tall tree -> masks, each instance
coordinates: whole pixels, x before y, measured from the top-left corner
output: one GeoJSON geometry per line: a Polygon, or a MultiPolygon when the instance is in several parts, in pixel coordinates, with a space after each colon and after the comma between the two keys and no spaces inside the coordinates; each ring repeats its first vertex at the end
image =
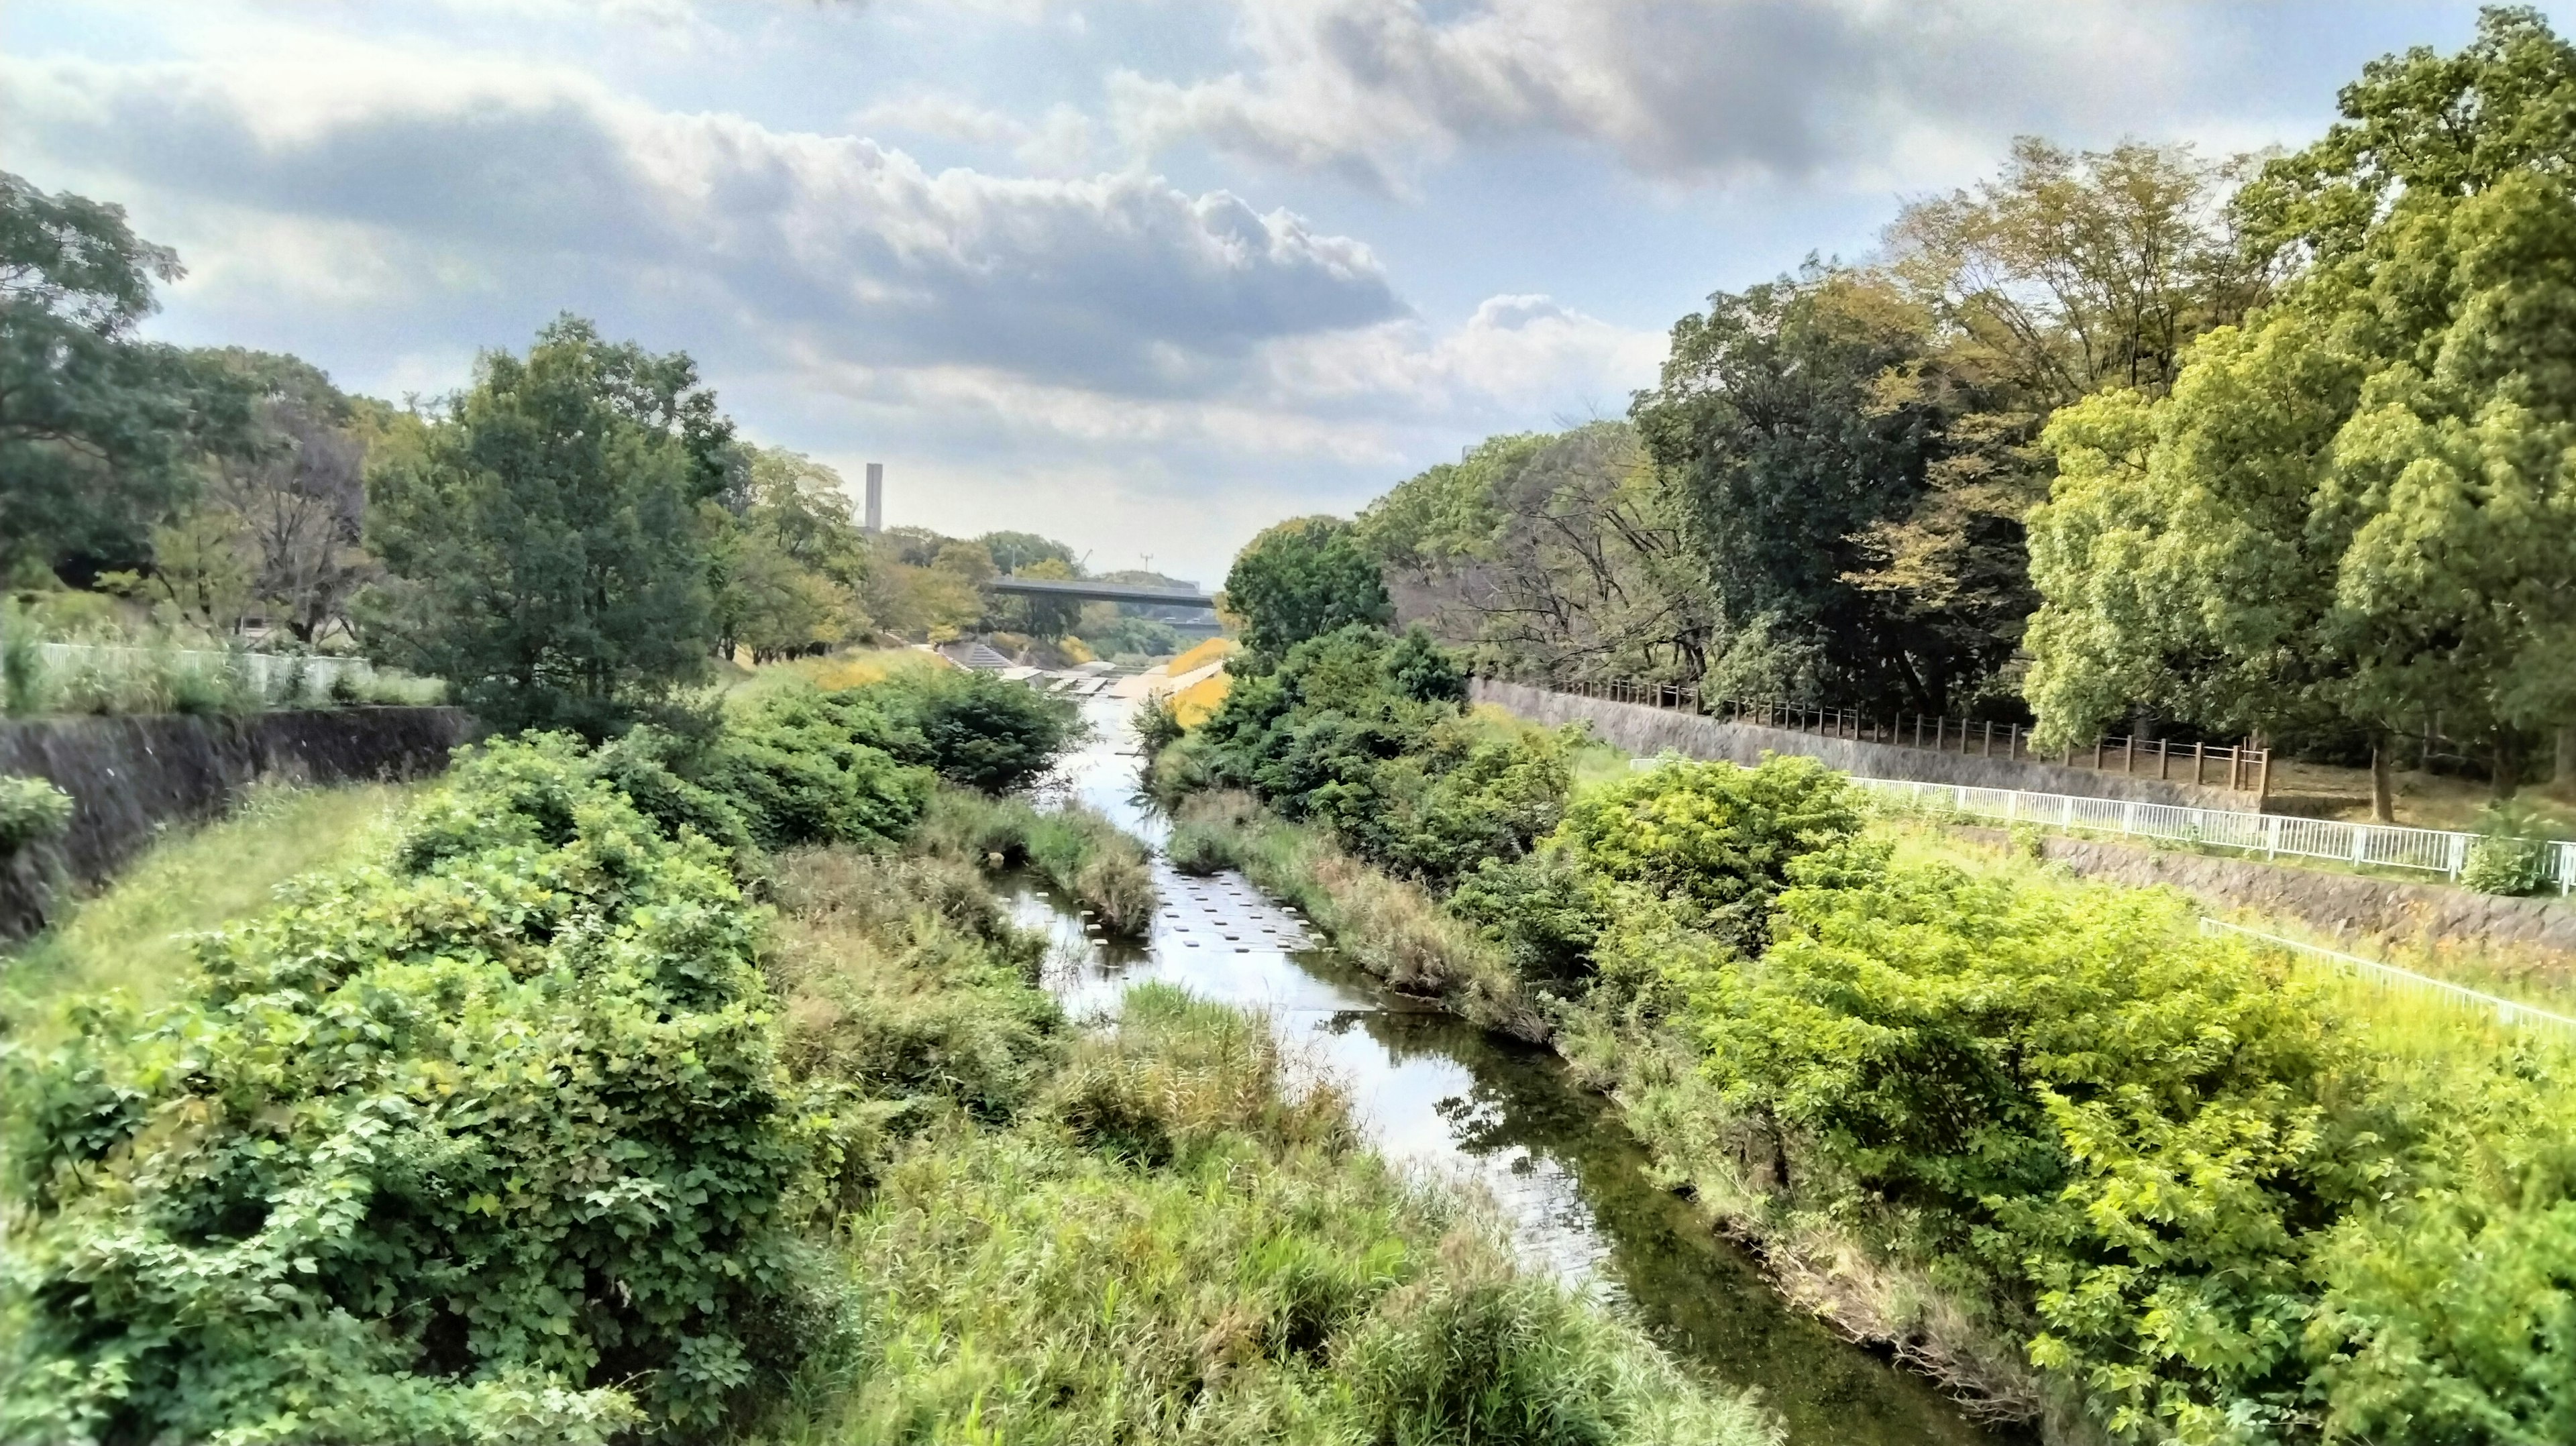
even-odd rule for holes
{"type": "Polygon", "coordinates": [[[542,329],[526,357],[491,352],[480,359],[475,385],[386,447],[370,481],[369,535],[394,576],[369,637],[371,649],[414,670],[446,677],[469,705],[500,726],[567,726],[604,734],[703,674],[714,637],[706,533],[695,503],[719,489],[729,474],[730,432],[685,355],[656,356],[603,340],[588,322],[567,316],[542,329]],[[726,457],[713,457],[705,442],[724,435],[726,457]]]}
{"type": "Polygon", "coordinates": [[[1351,523],[1335,517],[1311,516],[1281,522],[1261,532],[1237,554],[1224,585],[1224,607],[1243,619],[1242,642],[1257,656],[1275,661],[1299,642],[1354,624],[1384,625],[1393,619],[1393,608],[1377,563],[1360,545],[1351,523]]]}
{"type": "Polygon", "coordinates": [[[1769,651],[1791,641],[1822,661],[1813,685],[1834,701],[1943,709],[1996,668],[2013,644],[2008,632],[1962,605],[1891,606],[1860,580],[1881,559],[1871,546],[1872,529],[1910,515],[1943,451],[1946,425],[1974,402],[1953,386],[1925,384],[1933,324],[1924,307],[1878,273],[1812,266],[1800,276],[1713,297],[1708,311],[1679,321],[1658,388],[1639,394],[1630,413],[1702,560],[1721,639],[1745,638],[1769,651]]]}
{"type": "Polygon", "coordinates": [[[869,620],[860,596],[869,578],[868,540],[853,520],[843,480],[830,467],[784,449],[747,448],[732,509],[708,507],[713,533],[713,585],[719,655],[730,655],[738,645],[762,661],[846,641],[865,632],[869,620]]]}
{"type": "Polygon", "coordinates": [[[1398,485],[1363,512],[1356,523],[1362,544],[1384,564],[1401,620],[1421,620],[1445,637],[1469,642],[1485,662],[1557,678],[1588,676],[1695,678],[1704,670],[1712,629],[1698,563],[1631,425],[1609,420],[1554,434],[1497,436],[1398,485]]]}
{"type": "MultiPolygon", "coordinates": [[[[249,552],[253,592],[270,621],[308,644],[347,624],[347,605],[378,570],[362,545],[365,499],[363,476],[367,428],[382,423],[383,404],[359,402],[341,393],[321,371],[291,356],[227,349],[207,357],[244,378],[254,388],[254,442],[244,455],[220,462],[209,479],[204,505],[235,518],[241,543],[249,552]]],[[[170,562],[156,546],[155,567],[166,570],[170,562]]]]}
{"type": "Polygon", "coordinates": [[[149,530],[191,494],[203,455],[243,449],[250,429],[250,390],[231,373],[135,335],[139,322],[157,308],[153,285],[183,275],[176,253],[135,236],[121,208],[67,193],[47,194],[16,175],[0,172],[0,576],[17,567],[133,566],[145,560],[149,530]]]}
{"type": "Polygon", "coordinates": [[[2205,339],[2163,401],[2132,393],[2097,398],[2051,426],[2062,473],[2051,503],[2034,521],[2034,573],[2046,603],[2032,626],[2031,697],[2050,736],[2079,738],[2130,702],[2153,702],[2210,725],[2292,732],[2324,715],[2362,727],[2376,738],[2377,812],[2387,817],[2389,734],[2432,727],[2492,741],[2499,790],[2512,788],[2520,734],[2576,725],[2576,407],[2576,201],[2567,178],[2576,143],[2576,52],[2529,10],[2488,10],[2474,44],[2453,58],[2421,50],[2376,62],[2341,97],[2346,120],[2310,149],[2272,163],[2239,201],[2261,247],[2312,261],[2278,305],[2205,339]]]}

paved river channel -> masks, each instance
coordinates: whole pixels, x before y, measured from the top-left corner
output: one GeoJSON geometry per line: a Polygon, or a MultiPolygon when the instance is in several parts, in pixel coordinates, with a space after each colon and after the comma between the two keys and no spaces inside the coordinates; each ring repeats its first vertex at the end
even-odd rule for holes
{"type": "MultiPolygon", "coordinates": [[[[1300,1059],[1331,1074],[1347,1091],[1366,1136],[1389,1158],[1490,1193],[1525,1257],[1622,1303],[1688,1368],[1725,1387],[1754,1386],[1786,1422],[1791,1446],[1999,1446],[2022,1438],[1979,1427],[1926,1380],[1844,1340],[1777,1297],[1746,1252],[1714,1234],[1689,1203],[1650,1183],[1644,1150],[1603,1098],[1574,1084],[1552,1053],[1498,1038],[1385,988],[1340,960],[1315,930],[1239,876],[1184,877],[1156,858],[1162,904],[1149,939],[1139,944],[1105,943],[1065,904],[1028,885],[1013,900],[1023,921],[1055,935],[1047,983],[1075,1016],[1111,1009],[1127,985],[1156,979],[1269,1016],[1300,1059]]],[[[1090,702],[1094,739],[1064,766],[1056,786],[1150,841],[1160,841],[1165,823],[1137,794],[1139,760],[1121,701],[1090,702]]]]}

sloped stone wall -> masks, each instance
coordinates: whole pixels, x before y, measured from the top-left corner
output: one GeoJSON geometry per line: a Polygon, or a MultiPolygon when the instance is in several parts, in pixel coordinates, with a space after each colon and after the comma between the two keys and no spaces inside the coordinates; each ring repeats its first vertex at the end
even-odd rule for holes
{"type": "Polygon", "coordinates": [[[0,773],[47,778],[73,796],[75,811],[63,838],[0,865],[0,938],[21,937],[42,927],[49,899],[62,888],[101,882],[153,839],[164,825],[219,815],[250,783],[262,778],[319,783],[418,778],[443,769],[450,750],[470,736],[470,718],[461,710],[442,706],[281,711],[236,718],[169,715],[48,719],[0,723],[0,773]]]}

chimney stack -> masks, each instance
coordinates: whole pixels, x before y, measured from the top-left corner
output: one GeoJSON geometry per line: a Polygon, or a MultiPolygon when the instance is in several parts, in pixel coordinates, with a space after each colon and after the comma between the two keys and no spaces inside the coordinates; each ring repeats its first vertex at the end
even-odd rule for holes
{"type": "Polygon", "coordinates": [[[865,469],[864,532],[871,536],[881,534],[883,525],[883,465],[877,462],[868,462],[865,469]]]}

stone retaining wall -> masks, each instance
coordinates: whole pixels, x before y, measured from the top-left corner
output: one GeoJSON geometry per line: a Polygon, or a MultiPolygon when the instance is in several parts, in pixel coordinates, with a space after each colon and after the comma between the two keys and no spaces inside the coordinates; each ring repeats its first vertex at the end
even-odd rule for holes
{"type": "Polygon", "coordinates": [[[1584,721],[1606,742],[1643,756],[1673,750],[1693,758],[1753,765],[1767,752],[1815,757],[1835,769],[1860,776],[2106,798],[2248,812],[2257,804],[2253,794],[2021,759],[1964,754],[1845,739],[1724,721],[1696,714],[1574,695],[1480,677],[1470,683],[1470,701],[1490,704],[1529,720],[1553,725],[1584,721]]]}
{"type": "Polygon", "coordinates": [[[0,938],[21,937],[42,927],[49,897],[61,882],[82,885],[100,883],[172,823],[219,815],[252,781],[267,778],[316,783],[415,778],[443,770],[450,750],[471,736],[468,714],[448,707],[371,707],[271,712],[235,718],[170,715],[49,719],[0,723],[0,773],[47,778],[73,796],[76,810],[62,839],[0,864],[0,938]]]}

